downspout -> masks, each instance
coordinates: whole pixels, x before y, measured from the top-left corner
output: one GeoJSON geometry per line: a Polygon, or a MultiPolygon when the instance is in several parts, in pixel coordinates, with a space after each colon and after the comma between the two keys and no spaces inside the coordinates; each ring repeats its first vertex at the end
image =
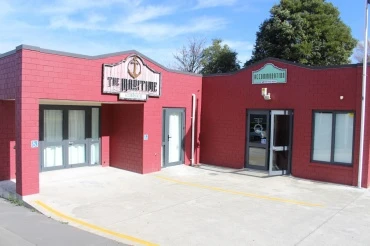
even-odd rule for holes
{"type": "Polygon", "coordinates": [[[192,122],[192,131],[191,136],[192,140],[191,145],[191,166],[194,166],[194,161],[195,143],[195,120],[196,102],[196,95],[194,94],[192,94],[192,114],[191,118],[192,122]]]}

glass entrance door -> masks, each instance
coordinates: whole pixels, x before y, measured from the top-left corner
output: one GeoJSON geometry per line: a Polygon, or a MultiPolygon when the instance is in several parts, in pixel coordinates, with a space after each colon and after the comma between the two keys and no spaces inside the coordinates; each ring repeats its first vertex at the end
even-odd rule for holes
{"type": "Polygon", "coordinates": [[[44,137],[43,146],[43,154],[41,157],[43,160],[43,164],[45,168],[52,169],[59,168],[63,166],[63,160],[64,162],[63,153],[63,110],[44,110],[43,114],[44,121],[39,123],[44,125],[43,133],[44,137]]]}
{"type": "Polygon", "coordinates": [[[100,108],[96,107],[78,106],[67,106],[45,105],[40,105],[40,162],[41,170],[48,170],[73,167],[89,165],[100,164],[100,145],[100,122],[99,118],[100,108]]]}
{"type": "Polygon", "coordinates": [[[164,151],[163,155],[164,159],[164,166],[168,166],[172,165],[183,164],[184,162],[184,141],[185,119],[185,110],[183,109],[169,108],[171,109],[164,109],[164,122],[163,141],[164,151]]]}
{"type": "Polygon", "coordinates": [[[68,110],[68,165],[82,165],[86,163],[86,146],[87,140],[85,136],[86,134],[85,130],[86,125],[85,118],[85,110],[68,110]]]}
{"type": "Polygon", "coordinates": [[[291,151],[292,115],[291,111],[287,110],[272,110],[271,113],[271,123],[270,146],[269,171],[269,175],[281,175],[288,174],[290,171],[291,151]]]}
{"type": "Polygon", "coordinates": [[[247,134],[247,161],[246,166],[249,168],[261,170],[267,170],[268,164],[268,154],[269,132],[269,111],[248,111],[247,134]]]}

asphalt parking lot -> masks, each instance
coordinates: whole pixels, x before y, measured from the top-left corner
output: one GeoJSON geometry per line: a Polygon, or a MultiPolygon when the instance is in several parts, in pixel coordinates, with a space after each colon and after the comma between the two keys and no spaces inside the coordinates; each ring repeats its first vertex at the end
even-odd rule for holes
{"type": "Polygon", "coordinates": [[[339,185],[303,180],[288,176],[269,177],[263,173],[229,169],[203,165],[197,168],[182,165],[163,169],[159,172],[146,175],[142,175],[108,167],[89,167],[40,173],[41,190],[39,195],[27,197],[28,202],[44,213],[57,219],[66,221],[70,224],[112,239],[134,245],[318,245],[370,245],[370,190],[339,185]]]}
{"type": "Polygon", "coordinates": [[[76,246],[86,245],[95,246],[115,246],[124,245],[115,241],[107,239],[85,231],[69,226],[65,223],[51,219],[37,212],[15,204],[0,198],[0,245],[5,246],[47,246],[51,245],[56,246],[65,246],[63,245],[76,246]]]}

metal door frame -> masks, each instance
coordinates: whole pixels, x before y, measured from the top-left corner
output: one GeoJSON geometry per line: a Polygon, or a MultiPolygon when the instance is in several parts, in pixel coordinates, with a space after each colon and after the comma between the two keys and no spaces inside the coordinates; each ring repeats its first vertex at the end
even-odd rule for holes
{"type": "Polygon", "coordinates": [[[269,157],[269,151],[270,131],[270,110],[247,110],[247,116],[246,137],[246,150],[245,167],[248,168],[267,171],[268,170],[269,162],[268,163],[269,157]],[[250,136],[249,137],[250,131],[249,132],[250,120],[250,115],[253,114],[258,114],[265,115],[267,116],[266,129],[266,135],[267,143],[266,145],[262,144],[252,143],[249,142],[250,136]],[[249,147],[261,147],[265,148],[265,166],[261,167],[261,166],[250,165],[249,162],[249,147]]]}
{"type": "Polygon", "coordinates": [[[269,157],[269,162],[268,167],[269,175],[273,176],[274,175],[283,175],[290,174],[291,170],[292,143],[293,123],[293,111],[291,110],[271,110],[270,113],[270,119],[271,125],[270,130],[269,157]],[[275,127],[275,122],[274,115],[288,115],[289,117],[289,142],[288,146],[284,146],[282,150],[287,150],[288,152],[288,166],[287,170],[282,170],[274,171],[272,170],[273,160],[273,153],[276,148],[274,150],[274,134],[273,134],[275,127]]]}
{"type": "Polygon", "coordinates": [[[84,166],[101,165],[102,161],[101,140],[101,106],[86,106],[64,105],[39,105],[39,155],[40,171],[47,171],[63,169],[68,168],[74,168],[84,166]],[[85,163],[75,164],[69,165],[68,154],[68,147],[70,143],[68,136],[68,110],[85,110],[85,139],[83,140],[73,141],[73,143],[79,144],[85,143],[85,163]],[[63,130],[62,134],[63,136],[63,140],[59,142],[44,142],[44,110],[62,110],[63,118],[62,126],[63,130]],[[55,145],[62,146],[63,165],[55,167],[44,167],[44,149],[49,146],[57,146],[55,145]],[[91,116],[92,112],[92,108],[99,108],[99,139],[91,139],[91,134],[92,120],[91,116]],[[91,144],[99,142],[99,163],[95,164],[91,164],[91,144]]]}
{"type": "Polygon", "coordinates": [[[186,109],[184,108],[163,108],[163,127],[162,132],[163,162],[163,167],[167,167],[182,164],[184,164],[185,150],[185,113],[186,109]],[[181,114],[181,135],[182,133],[181,139],[182,137],[181,146],[182,150],[180,153],[180,161],[172,163],[168,163],[169,151],[169,143],[168,145],[169,140],[168,135],[169,137],[169,117],[168,117],[170,112],[180,112],[181,114]]]}

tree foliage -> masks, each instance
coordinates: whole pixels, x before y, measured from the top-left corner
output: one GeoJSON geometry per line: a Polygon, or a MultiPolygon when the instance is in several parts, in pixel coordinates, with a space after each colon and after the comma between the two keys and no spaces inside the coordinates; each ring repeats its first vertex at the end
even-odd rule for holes
{"type": "Polygon", "coordinates": [[[227,44],[222,45],[222,39],[214,39],[211,46],[210,46],[203,51],[203,55],[201,60],[203,68],[201,71],[202,74],[208,74],[223,73],[236,71],[240,69],[239,63],[237,59],[237,52],[231,50],[227,44]]]}
{"type": "MultiPolygon", "coordinates": [[[[361,63],[363,62],[365,50],[365,47],[363,42],[358,42],[358,43],[354,51],[353,57],[356,62],[361,63]]],[[[370,60],[370,56],[369,51],[370,53],[369,47],[370,49],[370,41],[368,41],[368,51],[367,58],[369,62],[370,60]]]]}
{"type": "Polygon", "coordinates": [[[176,65],[176,69],[187,72],[195,73],[199,73],[202,67],[201,61],[204,48],[205,48],[205,39],[195,38],[191,38],[193,39],[189,39],[187,45],[185,45],[180,49],[178,51],[174,56],[175,59],[177,64],[176,65]]]}
{"type": "Polygon", "coordinates": [[[245,66],[268,57],[273,57],[283,59],[308,65],[336,65],[350,63],[349,59],[356,44],[356,40],[352,37],[350,28],[342,22],[338,9],[324,0],[281,0],[279,4],[274,5],[270,11],[271,16],[261,24],[258,32],[255,46],[250,60],[245,63],[245,66]]]}

